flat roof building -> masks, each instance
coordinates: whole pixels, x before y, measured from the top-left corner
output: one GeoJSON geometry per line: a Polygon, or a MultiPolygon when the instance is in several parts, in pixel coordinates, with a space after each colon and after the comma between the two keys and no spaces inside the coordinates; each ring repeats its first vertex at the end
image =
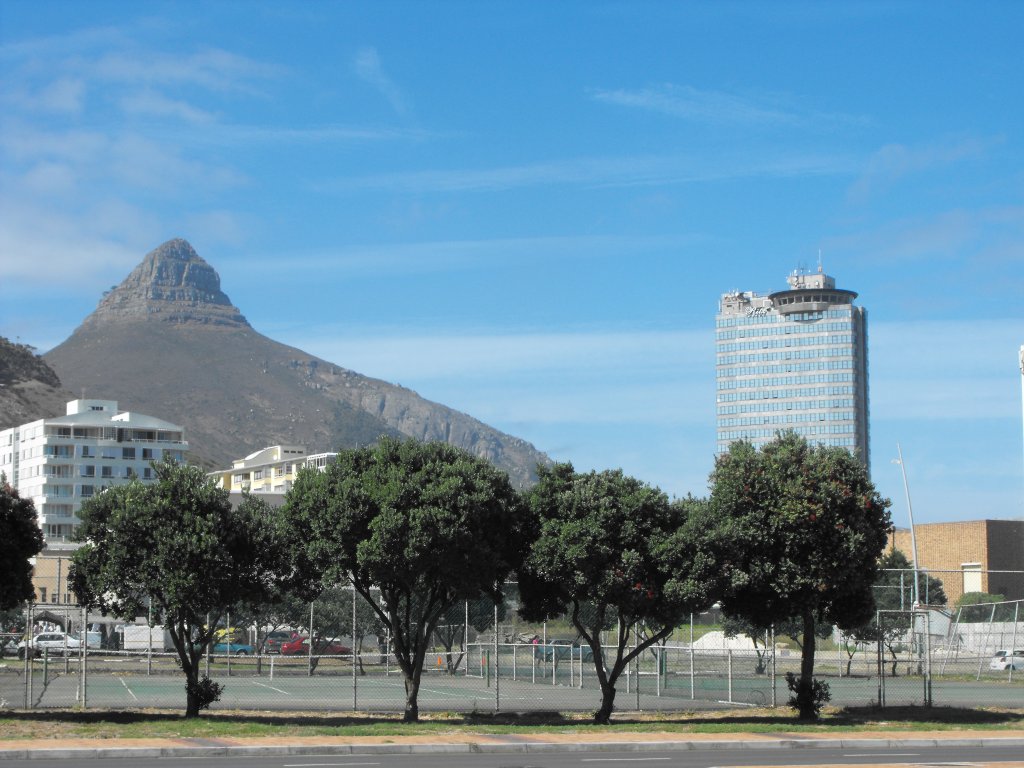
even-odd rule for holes
{"type": "Polygon", "coordinates": [[[213,472],[207,475],[214,479],[218,487],[226,489],[232,494],[251,493],[284,495],[291,488],[300,469],[307,467],[322,469],[338,454],[332,453],[307,454],[304,446],[277,445],[264,448],[232,463],[232,468],[213,472]]]}
{"type": "Polygon", "coordinates": [[[795,271],[787,279],[789,289],[769,294],[733,291],[722,295],[716,320],[716,453],[724,453],[732,442],[743,439],[759,446],[775,438],[780,431],[792,430],[813,442],[849,449],[869,469],[867,350],[866,310],[854,304],[857,293],[836,287],[835,280],[818,269],[817,273],[795,271]]]}
{"type": "Polygon", "coordinates": [[[46,543],[69,541],[80,521],[77,515],[83,501],[109,487],[126,483],[134,476],[145,482],[154,478],[151,462],[169,458],[182,463],[188,447],[182,427],[151,416],[119,410],[117,401],[81,399],[67,403],[67,415],[39,420],[0,431],[0,471],[22,496],[33,500],[46,543]]]}

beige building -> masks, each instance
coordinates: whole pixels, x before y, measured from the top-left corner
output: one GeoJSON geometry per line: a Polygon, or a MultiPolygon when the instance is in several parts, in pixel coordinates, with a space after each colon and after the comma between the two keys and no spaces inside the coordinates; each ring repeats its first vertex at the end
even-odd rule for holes
{"type": "Polygon", "coordinates": [[[76,545],[51,541],[43,551],[33,559],[33,570],[32,579],[35,592],[34,601],[39,604],[66,605],[77,605],[77,600],[71,591],[68,578],[72,554],[76,545]]]}
{"type": "MultiPolygon", "coordinates": [[[[921,524],[914,526],[920,567],[942,581],[950,605],[954,605],[965,592],[982,592],[1002,595],[1009,600],[1024,599],[1024,521],[1012,520],[979,520],[959,522],[921,524]]],[[[896,529],[891,539],[891,546],[901,551],[913,563],[910,529],[896,529]]]]}
{"type": "Polygon", "coordinates": [[[218,487],[223,488],[234,494],[246,492],[264,494],[285,494],[291,487],[300,469],[307,467],[322,469],[338,454],[332,453],[307,454],[305,447],[278,445],[268,447],[233,462],[231,469],[217,471],[209,474],[216,482],[218,487]]]}

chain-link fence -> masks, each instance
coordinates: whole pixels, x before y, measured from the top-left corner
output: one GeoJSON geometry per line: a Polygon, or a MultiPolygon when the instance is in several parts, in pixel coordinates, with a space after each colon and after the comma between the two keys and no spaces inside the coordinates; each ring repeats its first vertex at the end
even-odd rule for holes
{"type": "MultiPolygon", "coordinates": [[[[818,641],[814,674],[829,684],[834,706],[924,704],[961,706],[1020,705],[1024,699],[1024,613],[1020,600],[966,607],[954,613],[939,609],[879,610],[872,631],[854,637],[838,633],[818,641]]],[[[364,598],[345,586],[294,613],[290,623],[250,622],[251,616],[226,616],[202,663],[205,674],[225,686],[219,708],[275,710],[402,711],[405,706],[405,684],[387,628],[364,598]]],[[[596,663],[609,668],[622,638],[627,653],[647,636],[645,627],[607,627],[600,632],[598,655],[565,617],[542,623],[525,622],[518,614],[513,584],[501,605],[486,599],[459,603],[443,616],[428,643],[419,692],[420,711],[594,711],[602,701],[596,663]]],[[[126,624],[71,605],[27,605],[19,630],[5,635],[0,673],[0,706],[11,708],[91,707],[124,709],[148,707],[183,709],[186,684],[167,633],[142,621],[126,624]]],[[[640,653],[623,671],[616,684],[616,710],[682,710],[701,707],[774,706],[788,702],[785,674],[800,670],[800,640],[770,631],[757,637],[727,637],[716,614],[695,616],[665,639],[640,653]]]]}

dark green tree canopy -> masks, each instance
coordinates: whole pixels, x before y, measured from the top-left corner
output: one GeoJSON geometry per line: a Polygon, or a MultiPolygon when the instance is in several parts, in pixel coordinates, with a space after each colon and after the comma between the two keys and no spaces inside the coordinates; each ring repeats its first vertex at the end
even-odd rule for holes
{"type": "Polygon", "coordinates": [[[325,472],[301,472],[289,494],[285,513],[299,586],[314,593],[324,586],[349,581],[376,609],[393,636],[396,656],[406,678],[407,700],[406,719],[418,718],[416,699],[424,655],[438,620],[454,602],[486,594],[500,600],[502,582],[519,565],[527,549],[533,528],[528,511],[505,475],[485,461],[450,445],[383,438],[375,447],[343,451],[325,472]]]}
{"type": "Polygon", "coordinates": [[[790,431],[758,450],[746,442],[733,443],[728,452],[719,457],[711,477],[711,503],[731,555],[730,588],[722,607],[762,627],[802,614],[810,606],[816,618],[847,629],[869,620],[874,610],[871,589],[891,525],[888,512],[889,502],[878,494],[860,463],[844,449],[810,444],[790,431]]]}
{"type": "Polygon", "coordinates": [[[539,481],[529,494],[529,501],[540,522],[540,532],[520,573],[521,615],[532,621],[567,614],[579,633],[592,648],[604,702],[595,717],[605,723],[611,711],[615,681],[631,659],[668,635],[690,612],[703,610],[715,601],[718,568],[710,547],[706,546],[705,532],[711,529],[703,513],[707,506],[693,499],[671,504],[661,491],[617,471],[577,474],[570,464],[558,464],[550,468],[539,468],[539,481]],[[617,623],[627,628],[644,621],[650,634],[631,651],[626,653],[627,632],[620,632],[614,659],[604,659],[600,641],[600,630],[617,623]]]}
{"type": "Polygon", "coordinates": [[[165,462],[154,465],[157,481],[147,486],[136,480],[109,489],[87,500],[82,508],[79,535],[84,545],[75,552],[69,581],[81,604],[126,619],[147,615],[151,605],[154,624],[163,624],[170,633],[189,686],[188,716],[198,715],[198,662],[222,614],[234,603],[269,600],[283,568],[273,512],[263,500],[250,496],[233,510],[226,491],[218,488],[199,468],[165,462]]]}
{"type": "Polygon", "coordinates": [[[31,578],[32,568],[29,560],[44,548],[43,534],[39,527],[33,502],[29,499],[23,499],[14,488],[7,483],[6,478],[0,475],[0,610],[15,607],[20,603],[34,598],[34,590],[31,578]]]}
{"type": "MultiPolygon", "coordinates": [[[[874,585],[875,604],[878,609],[893,610],[909,610],[913,607],[914,585],[913,565],[903,552],[897,549],[889,549],[878,563],[879,573],[874,585]]],[[[920,569],[917,574],[919,599],[922,605],[945,605],[947,600],[941,580],[929,575],[920,569]]]]}
{"type": "Polygon", "coordinates": [[[879,496],[861,463],[843,448],[812,445],[791,431],[757,449],[745,441],[736,442],[717,460],[711,476],[711,502],[728,562],[729,585],[723,600],[723,610],[760,628],[797,617],[803,624],[800,682],[794,681],[795,703],[802,719],[815,719],[820,708],[819,694],[828,691],[813,680],[816,625],[825,621],[847,630],[869,621],[874,611],[872,588],[891,524],[888,512],[889,501],[879,496]]]}

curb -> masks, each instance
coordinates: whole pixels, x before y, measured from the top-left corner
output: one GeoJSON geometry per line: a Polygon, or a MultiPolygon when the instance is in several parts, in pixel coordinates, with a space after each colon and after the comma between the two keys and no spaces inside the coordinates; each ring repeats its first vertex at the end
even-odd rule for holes
{"type": "Polygon", "coordinates": [[[270,745],[127,747],[39,748],[0,750],[0,760],[62,759],[143,758],[225,756],[237,757],[322,755],[329,756],[423,754],[474,754],[559,753],[588,751],[603,752],[684,751],[705,750],[869,748],[877,749],[959,747],[1024,747],[1024,737],[985,737],[945,739],[786,739],[764,740],[672,741],[568,743],[562,742],[439,744],[418,744],[270,745]]]}

